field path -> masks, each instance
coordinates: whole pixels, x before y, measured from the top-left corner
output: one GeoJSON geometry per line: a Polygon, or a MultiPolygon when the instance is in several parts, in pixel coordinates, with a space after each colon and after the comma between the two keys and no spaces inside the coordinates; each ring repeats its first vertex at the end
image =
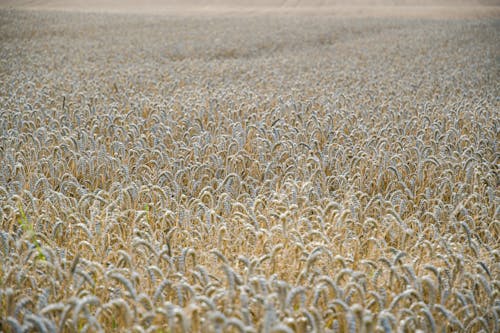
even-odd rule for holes
{"type": "Polygon", "coordinates": [[[171,15],[260,15],[264,14],[281,15],[324,15],[342,17],[392,17],[415,18],[450,19],[500,17],[500,0],[414,0],[397,1],[385,0],[258,0],[254,1],[246,0],[231,1],[227,0],[147,0],[143,1],[133,0],[104,0],[100,1],[96,0],[0,0],[0,8],[10,8],[34,10],[127,13],[171,15]]]}

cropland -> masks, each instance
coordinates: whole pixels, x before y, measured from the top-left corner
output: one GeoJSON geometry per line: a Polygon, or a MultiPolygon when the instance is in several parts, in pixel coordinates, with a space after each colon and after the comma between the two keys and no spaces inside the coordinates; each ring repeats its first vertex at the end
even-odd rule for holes
{"type": "Polygon", "coordinates": [[[147,7],[86,7],[76,0],[73,7],[58,7],[59,1],[25,1],[21,7],[7,1],[0,8],[0,332],[302,332],[500,332],[500,181],[499,177],[500,97],[500,11],[494,2],[466,7],[393,7],[274,7],[238,8],[195,7],[154,7],[156,0],[147,7]]]}

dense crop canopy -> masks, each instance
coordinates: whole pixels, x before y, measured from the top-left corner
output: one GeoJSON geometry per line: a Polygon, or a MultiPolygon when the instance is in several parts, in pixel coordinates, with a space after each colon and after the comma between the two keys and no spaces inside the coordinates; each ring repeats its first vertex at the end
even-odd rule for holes
{"type": "Polygon", "coordinates": [[[116,332],[413,332],[500,331],[500,268],[498,204],[499,71],[500,43],[498,21],[364,20],[298,16],[176,17],[8,11],[0,11],[0,331],[80,332],[87,331],[116,332]]]}

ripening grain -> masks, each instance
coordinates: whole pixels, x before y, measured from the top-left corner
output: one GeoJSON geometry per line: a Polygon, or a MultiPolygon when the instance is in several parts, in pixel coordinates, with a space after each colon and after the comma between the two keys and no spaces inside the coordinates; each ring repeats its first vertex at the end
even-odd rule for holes
{"type": "Polygon", "coordinates": [[[1,10],[0,23],[0,332],[21,332],[500,332],[499,118],[500,28],[498,20],[333,19],[326,16],[188,16],[184,17],[1,10]]]}

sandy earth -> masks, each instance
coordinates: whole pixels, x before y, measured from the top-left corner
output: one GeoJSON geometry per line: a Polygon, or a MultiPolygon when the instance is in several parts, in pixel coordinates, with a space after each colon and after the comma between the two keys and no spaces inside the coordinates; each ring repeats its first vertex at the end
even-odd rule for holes
{"type": "Polygon", "coordinates": [[[463,18],[500,17],[500,0],[353,0],[349,1],[345,0],[244,0],[231,1],[227,0],[121,0],[0,0],[0,8],[13,8],[35,10],[52,10],[98,12],[127,13],[156,14],[278,14],[297,14],[328,15],[350,17],[389,17],[442,18],[463,18]]]}

